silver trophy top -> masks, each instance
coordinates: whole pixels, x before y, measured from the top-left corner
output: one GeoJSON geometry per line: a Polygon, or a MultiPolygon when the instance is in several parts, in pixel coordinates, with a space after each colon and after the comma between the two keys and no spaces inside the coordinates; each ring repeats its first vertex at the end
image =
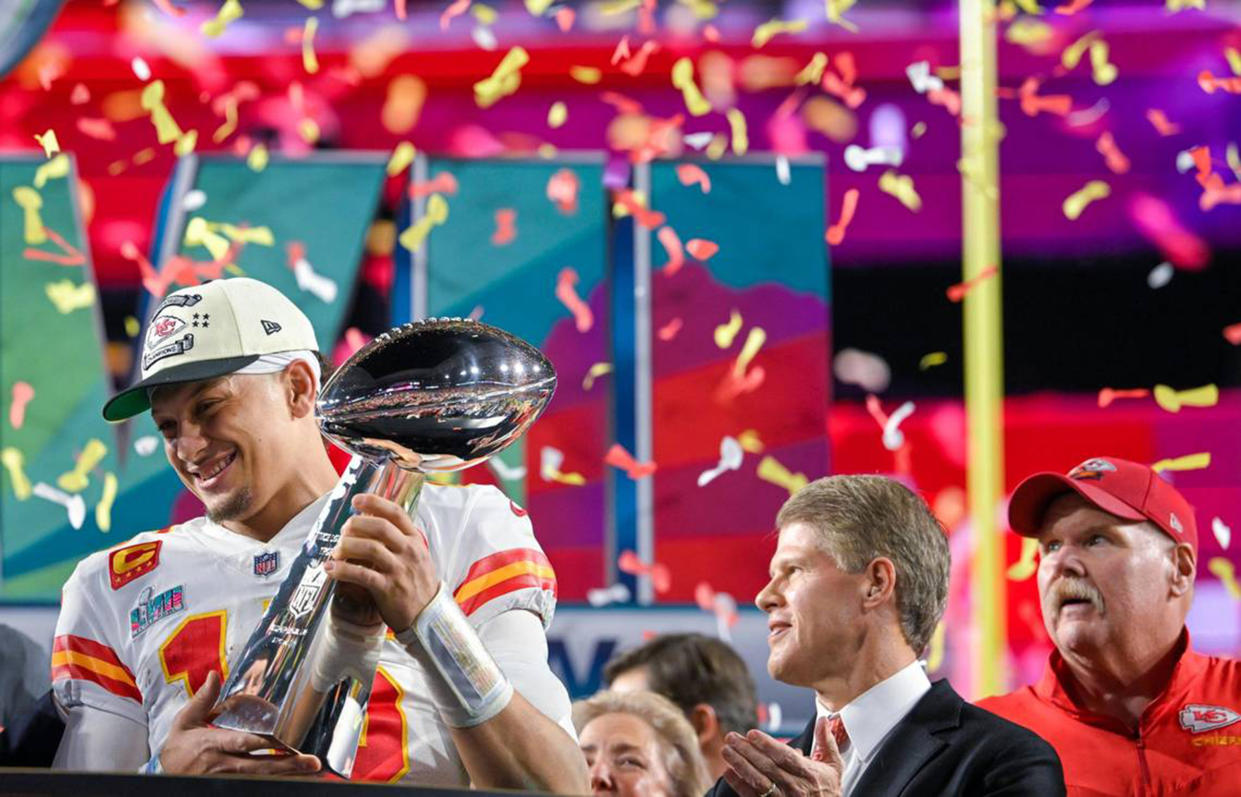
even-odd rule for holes
{"type": "Polygon", "coordinates": [[[392,460],[401,467],[422,472],[460,470],[475,465],[506,447],[527,431],[549,401],[557,384],[554,368],[540,350],[497,327],[466,319],[429,319],[405,324],[375,338],[346,361],[324,385],[316,406],[322,432],[350,452],[377,461],[392,460]]]}

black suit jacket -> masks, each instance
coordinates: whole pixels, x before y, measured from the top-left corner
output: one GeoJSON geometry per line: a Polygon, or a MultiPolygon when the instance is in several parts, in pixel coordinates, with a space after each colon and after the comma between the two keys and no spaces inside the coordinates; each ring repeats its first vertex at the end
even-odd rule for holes
{"type": "MultiPolygon", "coordinates": [[[[896,725],[875,754],[852,792],[855,797],[898,795],[988,795],[1053,797],[1066,794],[1061,764],[1053,748],[1035,733],[964,701],[944,679],[939,681],[919,701],[911,711],[896,725]]],[[[808,755],[813,744],[814,719],[790,744],[808,755]]],[[[736,793],[722,777],[708,793],[708,797],[737,797],[736,793]]]]}

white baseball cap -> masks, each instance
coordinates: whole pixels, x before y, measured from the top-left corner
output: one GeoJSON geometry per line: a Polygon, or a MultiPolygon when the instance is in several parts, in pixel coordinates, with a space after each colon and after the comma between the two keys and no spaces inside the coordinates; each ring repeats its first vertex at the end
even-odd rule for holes
{"type": "Polygon", "coordinates": [[[133,385],[112,397],[103,407],[103,416],[107,421],[120,422],[150,409],[148,389],[157,386],[211,379],[238,371],[266,355],[302,350],[319,351],[312,323],[294,303],[270,285],[251,278],[232,278],[212,281],[168,294],[150,319],[141,348],[140,377],[133,385]]]}

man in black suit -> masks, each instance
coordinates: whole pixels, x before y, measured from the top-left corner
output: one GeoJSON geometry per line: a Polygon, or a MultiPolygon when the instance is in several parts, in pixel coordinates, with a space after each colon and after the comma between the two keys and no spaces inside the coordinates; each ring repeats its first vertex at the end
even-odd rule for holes
{"type": "Polygon", "coordinates": [[[946,605],[950,560],[944,531],[922,500],[899,483],[877,476],[836,476],[815,481],[786,501],[777,518],[779,544],[768,569],[772,577],[755,602],[769,617],[769,673],[778,680],[815,689],[817,716],[788,747],[758,731],[728,734],[724,755],[729,770],[710,792],[711,797],[792,797],[796,795],[1064,795],[1062,767],[1053,748],[1033,733],[963,701],[944,680],[931,684],[917,658],[927,645],[946,605]]]}

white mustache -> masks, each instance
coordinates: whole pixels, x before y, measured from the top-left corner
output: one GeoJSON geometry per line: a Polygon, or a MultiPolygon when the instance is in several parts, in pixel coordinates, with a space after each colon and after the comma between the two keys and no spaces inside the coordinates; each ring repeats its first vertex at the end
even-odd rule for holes
{"type": "Polygon", "coordinates": [[[1053,605],[1058,613],[1067,600],[1088,600],[1100,614],[1104,611],[1102,597],[1096,588],[1085,580],[1074,578],[1062,578],[1053,585],[1052,592],[1053,605]]]}

